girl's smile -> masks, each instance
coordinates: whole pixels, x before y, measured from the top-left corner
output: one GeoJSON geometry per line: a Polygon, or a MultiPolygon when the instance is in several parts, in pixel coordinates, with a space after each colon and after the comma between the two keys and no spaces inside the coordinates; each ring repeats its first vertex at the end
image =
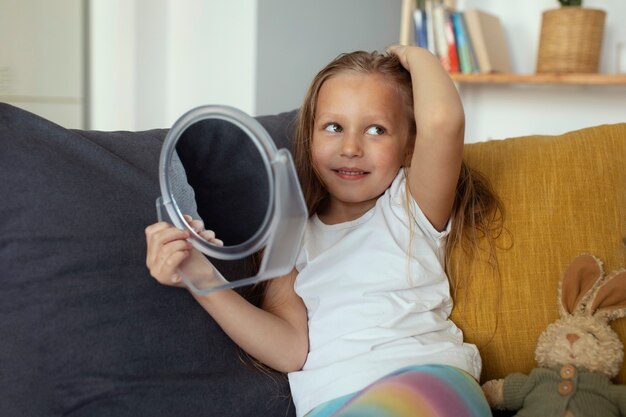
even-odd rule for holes
{"type": "Polygon", "coordinates": [[[359,180],[365,178],[369,173],[369,172],[362,170],[358,168],[340,168],[335,171],[340,178],[347,180],[359,180]]]}

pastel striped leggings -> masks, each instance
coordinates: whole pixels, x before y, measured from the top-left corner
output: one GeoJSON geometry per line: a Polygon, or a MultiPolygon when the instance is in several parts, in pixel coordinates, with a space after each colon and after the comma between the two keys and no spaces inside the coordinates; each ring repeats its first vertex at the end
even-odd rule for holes
{"type": "Polygon", "coordinates": [[[420,365],[404,368],[386,376],[360,391],[332,400],[317,407],[306,415],[306,417],[453,417],[483,417],[492,415],[487,402],[477,381],[468,374],[455,368],[441,365],[420,365]]]}

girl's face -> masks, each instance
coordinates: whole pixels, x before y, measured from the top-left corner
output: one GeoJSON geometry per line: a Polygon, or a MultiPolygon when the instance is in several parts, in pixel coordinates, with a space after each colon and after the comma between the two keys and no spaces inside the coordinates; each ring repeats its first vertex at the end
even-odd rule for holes
{"type": "Polygon", "coordinates": [[[335,222],[355,219],[373,207],[377,198],[388,188],[407,158],[407,147],[409,126],[402,99],[397,89],[382,75],[347,72],[332,77],[324,82],[318,95],[311,149],[315,167],[331,197],[323,215],[328,217],[325,221],[335,222]]]}

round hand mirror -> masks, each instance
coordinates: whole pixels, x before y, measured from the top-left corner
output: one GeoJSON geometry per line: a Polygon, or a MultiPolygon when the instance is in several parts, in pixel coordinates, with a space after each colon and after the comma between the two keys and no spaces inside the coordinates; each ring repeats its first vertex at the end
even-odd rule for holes
{"type": "Polygon", "coordinates": [[[198,251],[212,258],[224,260],[237,260],[263,249],[263,260],[256,276],[230,281],[224,277],[206,260],[213,272],[207,274],[204,267],[201,272],[185,269],[185,263],[178,271],[186,285],[194,292],[203,294],[225,288],[233,288],[284,275],[292,270],[299,249],[308,215],[291,156],[286,149],[278,150],[268,133],[257,120],[232,107],[211,105],[196,108],[183,115],[171,128],[164,141],[159,162],[159,176],[161,195],[157,200],[158,219],[168,221],[176,227],[190,232],[189,240],[198,251]],[[206,239],[198,230],[199,220],[223,242],[223,246],[206,239]]]}

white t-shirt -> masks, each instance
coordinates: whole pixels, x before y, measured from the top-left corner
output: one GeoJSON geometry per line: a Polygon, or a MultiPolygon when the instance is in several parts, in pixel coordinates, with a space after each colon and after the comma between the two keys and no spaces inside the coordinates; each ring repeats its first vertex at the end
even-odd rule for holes
{"type": "Polygon", "coordinates": [[[452,308],[449,284],[443,265],[443,250],[449,227],[438,233],[409,195],[411,219],[407,212],[405,173],[401,169],[389,189],[378,199],[374,207],[357,220],[326,226],[315,214],[308,222],[303,247],[296,265],[299,272],[295,285],[296,291],[307,307],[310,349],[302,371],[289,373],[289,379],[297,415],[302,416],[320,404],[361,389],[378,379],[402,367],[417,364],[445,364],[464,370],[479,379],[481,362],[477,347],[463,342],[462,333],[449,318],[452,308]],[[414,223],[411,232],[409,222],[414,223]]]}

